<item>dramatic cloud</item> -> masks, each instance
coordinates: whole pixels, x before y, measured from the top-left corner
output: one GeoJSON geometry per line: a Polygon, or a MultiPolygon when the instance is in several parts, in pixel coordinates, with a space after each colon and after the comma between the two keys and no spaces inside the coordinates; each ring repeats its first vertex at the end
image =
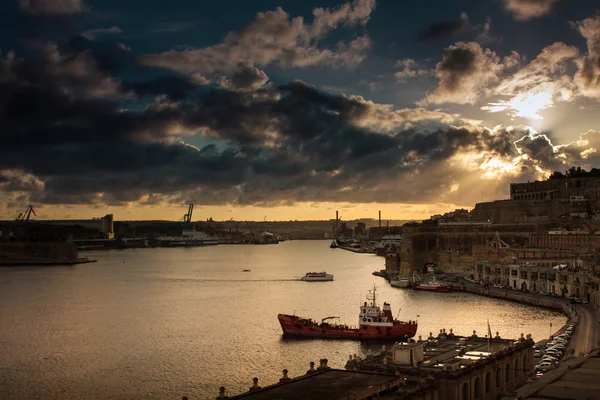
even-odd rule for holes
{"type": "MultiPolygon", "coordinates": [[[[510,180],[520,176],[543,176],[549,166],[561,165],[535,140],[531,144],[521,137],[533,134],[525,128],[499,127],[491,130],[472,123],[464,124],[458,116],[420,108],[395,110],[393,106],[372,102],[361,97],[325,93],[299,80],[283,86],[265,85],[267,77],[257,68],[239,66],[226,87],[199,92],[195,80],[183,77],[162,77],[140,82],[118,82],[116,89],[120,93],[160,100],[142,109],[125,110],[109,100],[97,98],[87,90],[64,90],[49,83],[56,75],[37,72],[35,85],[19,79],[21,64],[8,56],[3,58],[0,91],[0,134],[3,145],[0,151],[0,188],[10,199],[19,196],[32,202],[50,204],[111,204],[177,202],[192,198],[205,204],[269,205],[302,201],[391,202],[427,202],[454,201],[463,204],[476,201],[476,188],[487,187],[495,193],[510,180]],[[198,140],[210,139],[214,144],[192,146],[181,141],[193,136],[198,140]]],[[[592,156],[591,150],[584,146],[571,153],[592,156]]],[[[38,70],[47,71],[48,65],[34,64],[38,70]]],[[[57,56],[54,63],[59,63],[69,57],[57,56]]]]}
{"type": "Polygon", "coordinates": [[[28,14],[49,15],[65,15],[85,12],[87,9],[82,0],[18,0],[19,9],[23,12],[28,14]]]}
{"type": "MultiPolygon", "coordinates": [[[[450,203],[471,206],[484,191],[493,196],[506,190],[508,181],[545,178],[551,171],[600,163],[600,131],[588,131],[573,143],[559,144],[552,132],[538,133],[527,126],[483,127],[478,115],[462,115],[430,106],[444,103],[477,104],[488,111],[503,111],[514,117],[539,118],[541,110],[583,95],[598,99],[598,58],[600,54],[597,17],[589,18],[574,25],[587,41],[588,51],[582,57],[575,48],[562,43],[550,44],[528,63],[505,48],[505,58],[475,42],[459,42],[446,48],[434,71],[410,58],[399,60],[393,73],[359,69],[350,72],[360,85],[385,84],[384,78],[401,81],[435,73],[438,83],[416,107],[400,108],[352,94],[329,93],[297,79],[283,85],[278,67],[329,66],[353,66],[362,62],[372,42],[363,29],[374,9],[374,1],[358,0],[329,9],[316,8],[310,21],[291,17],[280,8],[259,14],[247,27],[231,32],[214,46],[140,56],[136,65],[134,51],[124,45],[91,40],[101,35],[120,34],[120,28],[94,29],[78,26],[71,35],[29,50],[40,52],[24,60],[13,52],[0,53],[0,192],[8,202],[52,204],[157,204],[191,201],[209,205],[224,204],[269,206],[302,202],[450,203]],[[333,30],[344,27],[352,31],[350,38],[334,37],[333,30]],[[377,82],[359,81],[368,76],[377,82]]],[[[452,36],[468,25],[466,14],[460,20],[431,25],[423,34],[423,39],[452,36]]],[[[491,40],[489,23],[469,28],[483,40],[491,40]]],[[[333,78],[332,91],[349,91],[352,87],[341,87],[333,78]]],[[[414,90],[410,84],[401,89],[414,90]]]]}
{"type": "Polygon", "coordinates": [[[0,59],[0,81],[27,83],[33,86],[49,86],[73,95],[84,95],[94,97],[99,97],[116,93],[117,89],[117,84],[115,80],[104,73],[91,52],[86,50],[74,55],[62,56],[54,43],[48,43],[42,50],[41,58],[34,60],[15,59],[14,54],[9,53],[5,59],[0,59]]]}
{"type": "Polygon", "coordinates": [[[507,10],[513,13],[516,19],[521,20],[526,20],[548,14],[551,8],[558,0],[504,0],[504,3],[507,10]]]}
{"type": "Polygon", "coordinates": [[[398,80],[400,82],[406,81],[408,79],[428,74],[430,71],[423,69],[418,68],[418,63],[410,58],[406,58],[397,62],[395,66],[402,67],[402,70],[393,74],[398,80]]]}
{"type": "Polygon", "coordinates": [[[514,66],[518,61],[518,55],[514,54],[502,60],[490,49],[483,50],[479,44],[474,42],[460,42],[445,49],[443,55],[442,61],[436,65],[436,74],[440,81],[438,87],[423,100],[420,104],[441,103],[474,104],[477,99],[486,92],[489,86],[499,83],[499,75],[504,69],[514,66]]]}
{"type": "Polygon", "coordinates": [[[469,26],[469,21],[466,13],[462,13],[458,19],[437,22],[432,24],[426,29],[420,32],[419,36],[419,40],[432,40],[454,36],[466,30],[469,26]]]}
{"type": "Polygon", "coordinates": [[[281,7],[271,11],[258,13],[255,20],[239,31],[230,32],[222,42],[209,47],[181,51],[173,50],[158,54],[147,54],[139,57],[139,62],[144,65],[172,69],[185,72],[195,72],[206,75],[235,69],[238,63],[263,66],[272,63],[277,63],[283,66],[298,67],[319,64],[334,66],[348,65],[353,66],[364,60],[365,51],[370,47],[370,39],[366,36],[359,37],[349,42],[340,41],[333,49],[319,46],[318,40],[331,31],[341,26],[365,25],[375,5],[375,0],[356,0],[333,9],[317,8],[313,10],[313,24],[306,24],[302,17],[291,18],[281,7]]]}
{"type": "Polygon", "coordinates": [[[274,201],[375,201],[392,193],[388,201],[422,201],[424,192],[435,197],[436,190],[422,186],[423,180],[413,179],[416,191],[399,190],[397,180],[404,176],[408,179],[422,168],[424,174],[439,170],[440,185],[445,161],[463,151],[503,153],[512,149],[509,136],[493,134],[484,128],[447,126],[457,118],[444,112],[421,109],[394,109],[391,105],[379,104],[360,97],[328,94],[297,80],[285,86],[263,85],[267,75],[253,67],[240,68],[231,78],[231,89],[213,89],[199,94],[194,80],[181,77],[161,77],[141,82],[117,82],[115,91],[143,98],[160,98],[157,102],[142,109],[127,110],[87,89],[89,77],[69,65],[84,54],[94,59],[88,51],[67,58],[49,48],[43,62],[28,65],[29,75],[37,79],[22,80],[25,61],[18,62],[13,55],[3,57],[0,90],[0,133],[3,144],[0,153],[1,189],[8,193],[20,193],[32,201],[51,204],[121,204],[133,201],[150,201],[147,197],[179,200],[188,193],[202,197],[204,204],[263,204],[274,201]],[[220,143],[194,147],[180,141],[193,134],[220,143]],[[68,90],[54,84],[59,76],[68,90]]]}
{"type": "Polygon", "coordinates": [[[594,17],[588,18],[576,24],[576,26],[587,42],[588,54],[578,61],[579,65],[579,70],[575,76],[575,80],[579,87],[583,95],[600,100],[600,14],[594,17]]]}
{"type": "Polygon", "coordinates": [[[518,116],[533,119],[541,119],[539,112],[554,105],[558,101],[572,101],[576,94],[577,89],[571,78],[567,74],[567,62],[576,58],[578,54],[577,48],[557,42],[545,48],[533,61],[502,81],[494,90],[495,94],[512,97],[508,100],[501,100],[481,108],[493,112],[507,111],[513,117],[518,116]]]}

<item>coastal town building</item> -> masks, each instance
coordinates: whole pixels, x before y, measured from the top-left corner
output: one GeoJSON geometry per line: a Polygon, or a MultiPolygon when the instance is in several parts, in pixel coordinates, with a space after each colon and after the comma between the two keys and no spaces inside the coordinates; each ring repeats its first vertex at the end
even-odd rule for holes
{"type": "Polygon", "coordinates": [[[549,223],[554,222],[561,222],[567,224],[571,222],[577,222],[590,217],[600,211],[600,177],[585,176],[563,177],[524,183],[511,183],[510,188],[510,199],[477,204],[471,213],[473,221],[489,221],[495,224],[500,224],[524,222],[549,223]]]}
{"type": "Polygon", "coordinates": [[[471,337],[454,336],[451,330],[448,334],[443,329],[436,338],[431,333],[428,339],[410,343],[397,343],[389,350],[383,349],[381,354],[360,360],[351,358],[345,368],[354,371],[363,371],[384,373],[398,376],[407,386],[423,384],[433,380],[438,386],[431,389],[430,395],[437,393],[440,399],[455,400],[495,400],[523,385],[532,374],[533,358],[533,341],[529,335],[516,341],[500,338],[497,332],[494,338],[478,337],[475,331],[471,337]]]}

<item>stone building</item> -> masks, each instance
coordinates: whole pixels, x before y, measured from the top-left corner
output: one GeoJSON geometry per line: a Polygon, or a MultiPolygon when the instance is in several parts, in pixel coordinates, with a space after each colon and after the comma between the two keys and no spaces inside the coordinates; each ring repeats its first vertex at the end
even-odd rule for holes
{"type": "Polygon", "coordinates": [[[487,221],[497,224],[527,222],[547,223],[558,222],[568,223],[580,221],[600,211],[600,177],[586,177],[584,178],[565,178],[523,183],[511,183],[510,188],[510,199],[476,204],[471,213],[473,221],[487,221]]]}
{"type": "Polygon", "coordinates": [[[600,254],[600,235],[593,232],[579,231],[570,231],[559,230],[555,231],[550,231],[542,233],[534,233],[530,235],[529,242],[529,246],[560,250],[571,250],[593,254],[600,254]]]}
{"type": "Polygon", "coordinates": [[[458,222],[450,224],[436,224],[406,227],[402,234],[403,240],[397,255],[386,258],[386,270],[395,271],[403,276],[411,276],[413,271],[421,272],[426,264],[435,264],[440,269],[446,272],[466,273],[474,269],[478,260],[478,251],[488,245],[498,231],[501,232],[503,240],[512,246],[526,246],[529,235],[537,229],[536,224],[495,226],[487,223],[458,222]]]}
{"type": "Polygon", "coordinates": [[[470,337],[460,337],[442,332],[436,339],[430,334],[429,340],[412,343],[398,343],[389,351],[383,350],[381,354],[361,360],[349,360],[345,368],[355,370],[394,374],[398,376],[407,383],[415,383],[431,378],[438,384],[439,399],[454,400],[496,400],[522,386],[531,375],[533,366],[533,341],[529,334],[527,339],[523,337],[517,341],[502,339],[498,336],[490,339],[477,337],[476,333],[470,337]]]}
{"type": "Polygon", "coordinates": [[[587,278],[586,284],[588,292],[587,299],[591,306],[596,308],[600,308],[600,271],[592,271],[588,273],[587,278]]]}

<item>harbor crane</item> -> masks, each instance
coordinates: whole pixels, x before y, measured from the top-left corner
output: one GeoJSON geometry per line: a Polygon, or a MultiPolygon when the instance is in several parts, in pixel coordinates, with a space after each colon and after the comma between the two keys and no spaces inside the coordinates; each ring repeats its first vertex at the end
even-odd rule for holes
{"type": "Polygon", "coordinates": [[[30,204],[24,213],[20,213],[18,217],[17,216],[16,221],[27,222],[28,222],[32,213],[33,213],[34,216],[37,216],[34,210],[32,205],[30,204]]]}
{"type": "Polygon", "coordinates": [[[182,219],[184,223],[190,223],[191,221],[193,212],[194,204],[189,204],[189,206],[188,213],[184,214],[182,218],[179,219],[179,221],[182,221],[182,219]]]}

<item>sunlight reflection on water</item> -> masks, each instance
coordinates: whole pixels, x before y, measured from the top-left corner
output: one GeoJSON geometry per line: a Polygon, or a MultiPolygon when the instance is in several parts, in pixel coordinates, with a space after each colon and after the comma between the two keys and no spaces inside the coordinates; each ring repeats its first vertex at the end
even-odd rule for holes
{"type": "Polygon", "coordinates": [[[310,361],[328,358],[330,366],[343,368],[348,355],[380,349],[380,345],[338,340],[298,340],[282,338],[276,314],[293,313],[317,319],[333,315],[349,325],[357,324],[358,307],[373,284],[378,284],[378,300],[390,302],[395,315],[400,307],[400,319],[416,319],[420,314],[418,336],[453,327],[455,334],[471,334],[474,329],[484,336],[489,321],[493,332],[499,331],[502,337],[517,337],[522,333],[531,333],[536,340],[548,335],[550,321],[557,328],[567,320],[562,314],[523,305],[461,293],[426,293],[392,288],[382,279],[370,274],[383,268],[384,258],[329,248],[328,241],[294,241],[268,246],[223,245],[205,248],[147,249],[85,253],[99,263],[73,267],[17,268],[0,268],[0,330],[0,399],[36,398],[57,399],[103,398],[108,399],[137,398],[214,398],[223,384],[231,395],[247,390],[257,375],[262,385],[277,382],[284,367],[294,376],[305,373],[310,361]],[[317,270],[335,274],[334,282],[312,283],[297,281],[304,273],[317,270]]]}

